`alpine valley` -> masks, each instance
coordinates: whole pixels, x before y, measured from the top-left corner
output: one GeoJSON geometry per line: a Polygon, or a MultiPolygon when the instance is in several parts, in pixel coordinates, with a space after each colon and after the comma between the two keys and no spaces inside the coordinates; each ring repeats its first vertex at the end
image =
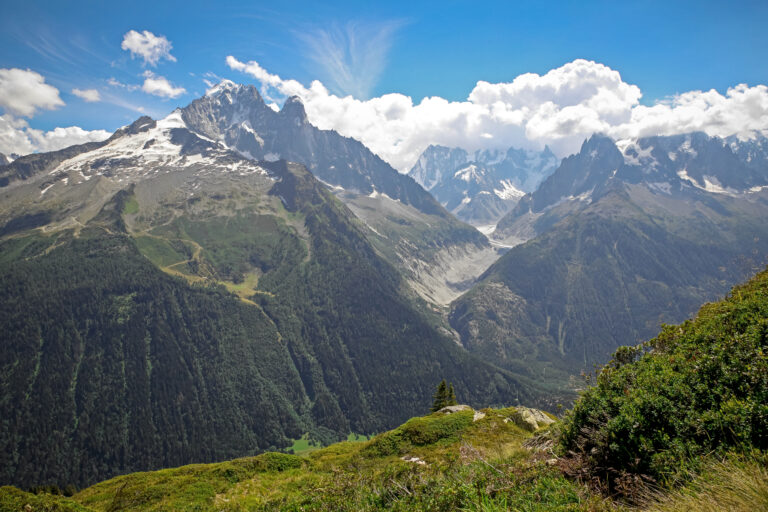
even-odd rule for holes
{"type": "MultiPolygon", "coordinates": [[[[458,148],[428,147],[408,175],[401,174],[358,141],[311,125],[299,98],[289,98],[278,112],[266,104],[255,88],[223,81],[201,98],[157,121],[143,116],[106,140],[0,161],[0,328],[4,332],[0,363],[0,484],[85,486],[116,475],[198,462],[214,462],[288,447],[303,435],[322,443],[388,430],[429,409],[430,395],[441,378],[453,383],[460,400],[474,407],[524,405],[555,411],[575,398],[574,376],[606,362],[617,347],[652,337],[663,323],[680,322],[768,263],[768,141],[760,134],[749,140],[715,138],[698,133],[617,142],[597,134],[586,140],[579,153],[559,161],[549,149],[469,152],[458,148]]],[[[473,418],[465,412],[462,429],[473,418]]]]}

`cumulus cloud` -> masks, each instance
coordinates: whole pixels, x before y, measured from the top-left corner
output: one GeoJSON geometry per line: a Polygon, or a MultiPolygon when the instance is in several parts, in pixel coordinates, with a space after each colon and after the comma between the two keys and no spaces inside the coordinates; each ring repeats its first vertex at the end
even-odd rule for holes
{"type": "Polygon", "coordinates": [[[59,91],[56,87],[46,84],[43,76],[29,69],[25,70],[13,68],[11,69],[0,69],[0,105],[5,111],[14,115],[30,117],[34,115],[38,109],[53,109],[65,105],[59,95],[59,91]]]}
{"type": "Polygon", "coordinates": [[[87,102],[99,102],[101,99],[99,91],[95,89],[89,89],[81,90],[83,89],[73,88],[72,93],[87,102]]]}
{"type": "Polygon", "coordinates": [[[157,36],[146,30],[141,33],[135,30],[131,30],[124,35],[121,47],[122,49],[130,52],[132,58],[138,57],[143,59],[144,63],[154,67],[162,59],[166,59],[175,63],[176,58],[171,55],[172,43],[164,36],[157,36]]]}
{"type": "Polygon", "coordinates": [[[325,28],[296,32],[296,36],[305,44],[307,56],[318,65],[323,76],[332,91],[344,95],[351,95],[360,99],[366,99],[386,66],[386,57],[389,52],[394,34],[403,23],[394,21],[379,23],[370,23],[350,22],[343,26],[335,25],[325,28]]]}
{"type": "Polygon", "coordinates": [[[47,132],[31,128],[25,120],[15,118],[8,114],[0,116],[0,153],[9,154],[14,153],[22,155],[37,152],[44,152],[58,150],[72,145],[104,140],[112,134],[104,130],[98,130],[88,131],[76,126],[64,127],[59,127],[47,132]]]}
{"type": "Polygon", "coordinates": [[[748,139],[754,132],[768,129],[768,87],[761,85],[749,87],[744,83],[728,89],[724,95],[713,89],[709,91],[692,91],[681,94],[652,106],[639,105],[632,109],[630,121],[613,128],[611,132],[618,138],[640,137],[660,134],[664,135],[697,131],[703,131],[711,135],[723,137],[735,134],[748,139]]]}
{"type": "Polygon", "coordinates": [[[154,75],[151,71],[146,71],[144,74],[145,80],[141,88],[145,93],[167,98],[175,98],[187,92],[183,87],[175,87],[164,77],[154,75]]]}
{"type": "Polygon", "coordinates": [[[640,105],[641,90],[635,85],[624,82],[619,72],[599,63],[578,59],[543,74],[526,73],[507,83],[478,82],[465,101],[451,101],[438,97],[428,97],[415,104],[411,97],[400,94],[388,94],[366,100],[334,95],[319,81],[313,81],[308,88],[295,80],[285,79],[270,73],[254,61],[244,63],[229,55],[225,61],[230,68],[250,75],[260,82],[263,96],[269,103],[295,95],[302,99],[310,121],[320,128],[337,130],[341,134],[358,139],[399,170],[406,172],[429,144],[463,147],[468,150],[516,147],[540,149],[547,145],[560,157],[576,152],[585,138],[598,131],[617,138],[631,138],[650,135],[703,131],[712,135],[725,136],[733,134],[748,136],[754,131],[768,128],[768,88],[762,84],[751,88],[743,84],[729,89],[724,96],[716,91],[690,91],[650,106],[640,105]]]}

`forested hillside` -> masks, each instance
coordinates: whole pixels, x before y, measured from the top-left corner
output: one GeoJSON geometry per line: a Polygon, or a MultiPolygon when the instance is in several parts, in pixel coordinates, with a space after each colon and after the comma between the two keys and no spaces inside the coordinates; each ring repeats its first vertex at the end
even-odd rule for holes
{"type": "Polygon", "coordinates": [[[178,184],[201,179],[201,174],[172,174],[141,182],[118,193],[82,228],[51,231],[16,229],[0,243],[0,326],[4,333],[1,359],[0,439],[3,483],[83,485],[108,475],[193,462],[220,460],[286,446],[306,432],[321,442],[338,439],[351,431],[369,433],[393,426],[428,406],[431,389],[443,378],[450,378],[466,401],[482,404],[537,400],[533,386],[471,356],[438,331],[434,321],[422,313],[419,299],[407,289],[399,273],[374,252],[351,213],[301,166],[279,162],[265,165],[280,179],[271,185],[260,175],[211,175],[204,192],[178,193],[178,184]]]}

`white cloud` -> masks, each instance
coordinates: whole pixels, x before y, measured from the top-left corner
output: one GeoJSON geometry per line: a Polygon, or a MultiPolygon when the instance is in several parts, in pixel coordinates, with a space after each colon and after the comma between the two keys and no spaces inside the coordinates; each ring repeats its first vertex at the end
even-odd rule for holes
{"type": "Polygon", "coordinates": [[[46,83],[43,76],[33,71],[13,68],[11,69],[0,69],[0,105],[6,112],[16,115],[29,117],[34,115],[38,109],[53,109],[65,105],[59,95],[58,89],[46,83]]]}
{"type": "Polygon", "coordinates": [[[141,57],[144,61],[144,65],[148,64],[154,67],[163,58],[175,62],[176,58],[171,55],[172,43],[164,36],[157,36],[146,30],[140,33],[135,30],[131,30],[124,35],[121,48],[130,52],[132,58],[141,57]]]}
{"type": "Polygon", "coordinates": [[[53,151],[74,145],[89,142],[95,142],[104,140],[111,136],[110,132],[103,130],[96,130],[88,131],[76,126],[58,127],[50,131],[44,132],[39,130],[31,129],[27,130],[35,146],[36,151],[41,152],[53,151]]]}
{"type": "Polygon", "coordinates": [[[345,95],[351,95],[359,99],[366,99],[386,66],[386,58],[392,43],[393,35],[403,23],[396,22],[370,23],[350,22],[343,26],[333,25],[324,29],[297,31],[296,35],[306,46],[306,55],[318,65],[323,76],[332,91],[345,95]]]}
{"type": "Polygon", "coordinates": [[[144,74],[145,80],[142,86],[143,91],[149,94],[167,98],[175,98],[187,92],[183,87],[175,87],[164,77],[154,75],[151,71],[146,71],[144,74]]]}
{"type": "Polygon", "coordinates": [[[140,85],[126,84],[119,81],[113,77],[110,77],[106,82],[111,86],[125,89],[129,91],[134,91],[140,88],[140,85]]]}
{"type": "Polygon", "coordinates": [[[25,120],[15,118],[8,114],[0,116],[0,153],[8,154],[15,153],[22,155],[37,152],[44,152],[58,150],[76,144],[81,144],[87,142],[100,141],[108,138],[111,134],[104,130],[98,130],[88,131],[76,126],[64,127],[59,127],[47,132],[31,128],[25,120]]]}
{"type": "Polygon", "coordinates": [[[30,153],[34,151],[34,146],[25,131],[28,127],[26,121],[15,118],[8,114],[0,116],[0,152],[8,155],[12,153],[16,153],[21,155],[30,153]]]}
{"type": "Polygon", "coordinates": [[[72,89],[72,93],[87,102],[99,102],[101,99],[99,91],[95,89],[87,89],[83,90],[76,88],[72,89]]]}
{"type": "Polygon", "coordinates": [[[611,131],[617,137],[638,137],[661,134],[671,134],[695,131],[703,131],[709,134],[724,137],[735,134],[744,137],[749,137],[753,132],[768,129],[768,87],[761,85],[749,87],[744,83],[728,89],[724,96],[715,90],[705,91],[692,91],[684,93],[650,107],[639,105],[632,110],[631,119],[626,123],[616,127],[611,131]]]}
{"type": "Polygon", "coordinates": [[[747,136],[754,130],[768,129],[768,89],[764,84],[752,87],[741,85],[729,89],[724,96],[716,91],[691,91],[649,107],[640,104],[641,90],[635,85],[624,82],[618,72],[600,63],[579,59],[540,75],[533,73],[522,74],[509,83],[478,82],[465,101],[449,101],[439,97],[426,97],[416,105],[410,97],[400,94],[388,94],[363,101],[349,96],[343,98],[333,94],[319,81],[313,81],[308,88],[294,80],[285,80],[269,72],[253,61],[244,64],[230,55],[226,61],[230,68],[249,74],[259,82],[266,102],[274,102],[279,97],[296,95],[301,98],[311,122],[320,128],[337,130],[341,134],[358,139],[401,171],[406,172],[429,144],[463,147],[467,150],[516,147],[541,149],[548,144],[558,156],[565,156],[578,150],[583,140],[598,131],[617,138],[682,133],[698,130],[721,136],[736,134],[747,136]]]}

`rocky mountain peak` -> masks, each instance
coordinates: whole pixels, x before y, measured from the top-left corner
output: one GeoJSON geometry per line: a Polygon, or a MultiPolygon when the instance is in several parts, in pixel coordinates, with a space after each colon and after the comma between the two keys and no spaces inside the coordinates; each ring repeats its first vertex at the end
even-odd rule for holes
{"type": "Polygon", "coordinates": [[[133,135],[148,131],[156,127],[157,123],[155,120],[148,116],[141,116],[134,122],[115,131],[115,133],[110,137],[109,141],[111,141],[126,135],[133,135]]]}
{"type": "Polygon", "coordinates": [[[206,92],[206,96],[215,96],[223,93],[229,91],[233,91],[237,89],[241,86],[232,81],[227,79],[223,79],[223,80],[211,88],[206,92]]]}
{"type": "Polygon", "coordinates": [[[286,100],[281,110],[281,114],[286,117],[294,119],[302,123],[307,122],[307,117],[305,109],[301,99],[297,96],[292,96],[286,100]]]}
{"type": "Polygon", "coordinates": [[[594,158],[598,157],[612,157],[621,156],[621,154],[613,139],[601,133],[596,133],[584,141],[578,155],[582,157],[587,156],[594,158]]]}

